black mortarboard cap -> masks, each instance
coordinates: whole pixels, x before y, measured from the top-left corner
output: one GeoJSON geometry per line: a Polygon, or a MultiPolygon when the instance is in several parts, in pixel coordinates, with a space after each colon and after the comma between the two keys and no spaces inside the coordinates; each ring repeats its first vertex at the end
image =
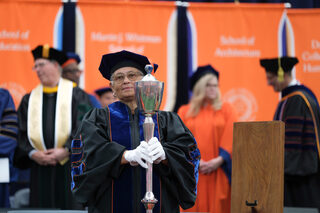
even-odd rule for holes
{"type": "Polygon", "coordinates": [[[269,72],[273,73],[277,75],[278,75],[279,67],[279,61],[284,72],[290,72],[293,68],[298,62],[298,60],[296,57],[292,57],[284,56],[285,57],[280,57],[280,61],[279,58],[272,58],[260,59],[260,65],[265,68],[266,71],[269,72]]]}
{"type": "Polygon", "coordinates": [[[104,88],[100,88],[96,90],[95,89],[95,93],[99,96],[103,95],[105,92],[112,92],[112,89],[109,87],[102,87],[104,88]]]}
{"type": "Polygon", "coordinates": [[[53,60],[57,61],[60,65],[63,65],[68,59],[65,53],[64,52],[51,47],[48,45],[40,45],[36,47],[36,48],[32,50],[32,55],[33,53],[34,60],[41,58],[47,59],[49,60],[53,60]]]}
{"type": "Polygon", "coordinates": [[[68,59],[72,59],[76,60],[76,61],[78,65],[81,61],[81,60],[78,54],[73,52],[67,52],[66,54],[68,58],[68,59]]]}
{"type": "Polygon", "coordinates": [[[193,88],[198,80],[202,77],[207,74],[212,74],[216,76],[219,81],[219,72],[216,70],[210,65],[206,65],[204,66],[199,66],[195,72],[193,74],[190,79],[190,89],[193,90],[193,88]]]}
{"type": "MultiPolygon", "coordinates": [[[[121,50],[123,51],[103,55],[101,61],[99,68],[100,71],[104,78],[110,80],[111,75],[118,69],[122,67],[134,67],[138,69],[144,73],[144,74],[148,74],[145,70],[145,65],[150,64],[150,63],[147,57],[145,56],[124,50],[121,50]]],[[[157,68],[157,64],[154,64],[154,72],[155,72],[157,68]]]]}

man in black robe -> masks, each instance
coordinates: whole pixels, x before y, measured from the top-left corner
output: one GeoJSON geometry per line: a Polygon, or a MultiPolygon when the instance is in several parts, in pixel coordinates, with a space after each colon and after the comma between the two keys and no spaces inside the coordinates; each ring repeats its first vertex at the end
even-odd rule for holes
{"type": "Polygon", "coordinates": [[[196,197],[196,187],[200,154],[194,138],[176,113],[159,111],[152,117],[155,124],[154,136],[147,144],[144,140],[143,131],[143,124],[145,117],[138,109],[135,100],[134,85],[135,81],[140,80],[146,73],[144,66],[150,63],[146,57],[126,51],[108,54],[103,56],[99,70],[104,77],[111,81],[111,87],[120,101],[111,104],[104,109],[94,109],[87,113],[78,132],[78,138],[73,141],[72,151],[73,177],[73,193],[78,201],[87,205],[90,213],[120,213],[127,212],[134,213],[147,212],[141,201],[146,191],[146,161],[153,162],[153,192],[157,201],[152,212],[172,213],[179,212],[180,207],[187,209],[194,205],[196,197]]]}
{"type": "Polygon", "coordinates": [[[297,80],[292,77],[292,69],[298,63],[298,59],[294,57],[280,57],[282,58],[260,59],[261,66],[265,68],[268,84],[272,86],[276,92],[281,92],[281,99],[278,106],[273,120],[281,120],[285,122],[285,161],[284,200],[284,205],[291,207],[312,207],[320,209],[320,163],[319,130],[320,113],[318,101],[313,92],[305,86],[300,84],[297,80]]]}
{"type": "Polygon", "coordinates": [[[18,168],[31,168],[30,187],[30,207],[45,208],[70,209],[77,208],[72,200],[72,196],[70,188],[71,177],[70,172],[70,155],[71,139],[77,128],[81,118],[85,112],[81,112],[78,108],[92,106],[86,93],[78,87],[71,81],[61,78],[62,65],[67,59],[66,55],[61,51],[52,48],[46,45],[36,47],[32,52],[35,61],[33,69],[35,70],[41,83],[30,93],[25,95],[22,100],[18,109],[19,128],[18,141],[18,146],[15,153],[14,162],[18,168]]]}

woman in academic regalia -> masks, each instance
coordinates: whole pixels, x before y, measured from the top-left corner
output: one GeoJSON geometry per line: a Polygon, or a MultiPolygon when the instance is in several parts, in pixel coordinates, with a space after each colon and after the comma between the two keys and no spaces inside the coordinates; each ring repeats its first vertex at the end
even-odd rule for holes
{"type": "Polygon", "coordinates": [[[193,134],[198,144],[201,155],[201,159],[199,167],[199,174],[198,191],[196,203],[194,207],[184,212],[199,212],[222,213],[229,213],[230,209],[231,187],[230,183],[231,179],[232,134],[233,128],[233,123],[236,119],[235,112],[229,103],[222,103],[219,87],[219,73],[210,65],[199,67],[191,78],[191,87],[193,95],[189,104],[181,107],[178,112],[179,115],[185,124],[193,134]]]}
{"type": "Polygon", "coordinates": [[[99,69],[102,75],[111,82],[110,85],[115,95],[120,100],[111,104],[104,109],[93,109],[87,113],[78,132],[78,139],[73,141],[73,192],[76,199],[88,206],[89,212],[95,213],[110,212],[121,213],[126,212],[137,213],[146,211],[141,201],[146,191],[145,186],[147,162],[153,163],[153,192],[158,201],[152,212],[172,213],[179,212],[179,206],[185,209],[193,206],[196,198],[196,186],[197,170],[200,154],[193,136],[175,113],[160,111],[153,116],[155,127],[154,136],[148,143],[144,141],[143,130],[144,115],[137,108],[134,85],[136,81],[141,80],[143,76],[147,74],[144,69],[145,65],[150,64],[148,59],[144,56],[125,51],[103,55],[99,69]]]}

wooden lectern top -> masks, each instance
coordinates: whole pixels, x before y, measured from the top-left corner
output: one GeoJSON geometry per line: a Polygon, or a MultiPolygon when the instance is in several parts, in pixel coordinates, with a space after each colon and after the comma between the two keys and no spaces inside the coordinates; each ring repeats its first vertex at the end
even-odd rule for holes
{"type": "Polygon", "coordinates": [[[231,194],[231,213],[249,213],[253,212],[264,213],[283,213],[283,201],[284,165],[284,148],[285,126],[282,121],[268,121],[264,122],[238,122],[234,124],[232,164],[232,177],[231,181],[232,185],[231,194]]]}

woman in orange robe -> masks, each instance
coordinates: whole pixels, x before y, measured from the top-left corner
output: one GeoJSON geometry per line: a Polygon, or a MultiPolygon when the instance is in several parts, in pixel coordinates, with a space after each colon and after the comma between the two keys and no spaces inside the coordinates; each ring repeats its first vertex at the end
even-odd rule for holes
{"type": "Polygon", "coordinates": [[[222,213],[230,213],[231,183],[231,163],[233,132],[233,124],[236,120],[235,112],[230,104],[226,103],[222,103],[218,82],[219,74],[212,66],[208,65],[198,68],[191,78],[191,86],[193,90],[193,95],[189,104],[181,107],[178,112],[179,115],[185,124],[193,134],[198,144],[201,155],[201,159],[199,169],[199,180],[197,188],[197,199],[194,207],[181,211],[186,212],[199,212],[222,213]]]}

